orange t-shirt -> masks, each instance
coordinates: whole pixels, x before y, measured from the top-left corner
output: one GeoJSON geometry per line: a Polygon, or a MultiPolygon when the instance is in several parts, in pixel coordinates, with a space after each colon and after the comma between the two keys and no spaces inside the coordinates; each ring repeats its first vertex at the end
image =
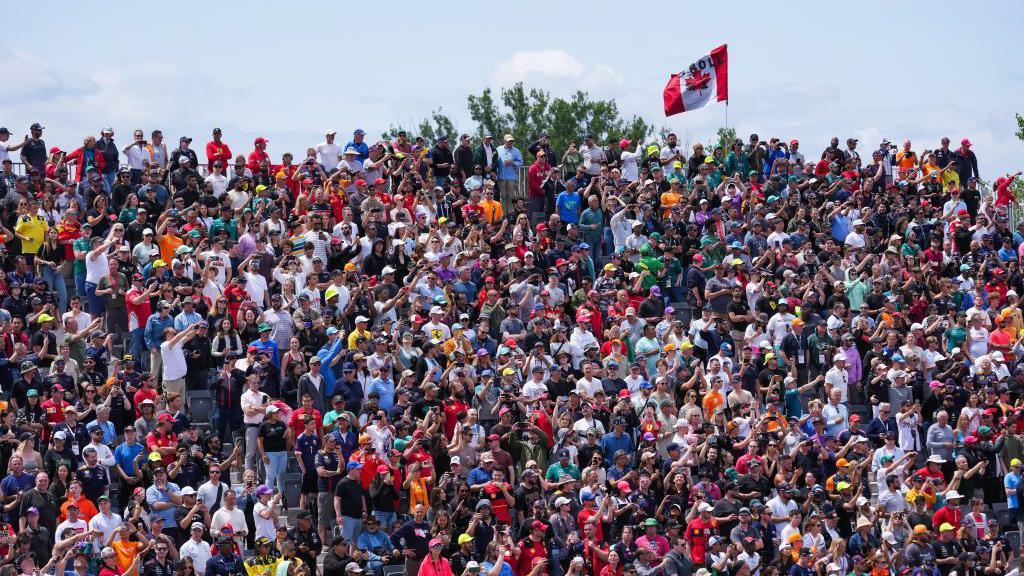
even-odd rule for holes
{"type": "Polygon", "coordinates": [[[168,234],[164,234],[158,242],[161,258],[167,265],[169,267],[175,255],[175,251],[181,246],[183,245],[183,241],[180,237],[168,234]]]}
{"type": "Polygon", "coordinates": [[[679,204],[681,200],[681,194],[673,192],[670,190],[661,194],[661,205],[664,218],[669,218],[671,214],[671,209],[679,204]]]}
{"type": "MultiPolygon", "coordinates": [[[[74,502],[79,508],[81,519],[87,523],[99,512],[92,502],[83,496],[80,496],[78,500],[74,502]]],[[[68,500],[61,505],[60,512],[60,521],[62,522],[67,519],[67,509],[70,504],[71,506],[72,501],[68,500]]]]}
{"type": "Polygon", "coordinates": [[[718,389],[712,389],[703,399],[702,403],[706,420],[713,421],[715,410],[724,404],[724,399],[718,389]]]}
{"type": "Polygon", "coordinates": [[[115,558],[117,567],[124,572],[124,576],[132,576],[127,571],[130,567],[136,556],[141,546],[141,542],[117,540],[111,543],[111,547],[115,552],[115,558]]]}

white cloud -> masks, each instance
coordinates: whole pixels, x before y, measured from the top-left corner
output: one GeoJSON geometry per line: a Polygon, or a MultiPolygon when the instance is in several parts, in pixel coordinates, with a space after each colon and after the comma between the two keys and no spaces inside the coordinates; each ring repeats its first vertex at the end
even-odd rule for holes
{"type": "Polygon", "coordinates": [[[579,89],[594,93],[599,96],[618,96],[623,92],[625,85],[623,77],[611,67],[604,65],[587,65],[575,56],[563,50],[550,50],[525,51],[517,52],[496,66],[490,77],[491,85],[497,88],[508,87],[518,82],[551,91],[557,95],[573,92],[579,89]]]}

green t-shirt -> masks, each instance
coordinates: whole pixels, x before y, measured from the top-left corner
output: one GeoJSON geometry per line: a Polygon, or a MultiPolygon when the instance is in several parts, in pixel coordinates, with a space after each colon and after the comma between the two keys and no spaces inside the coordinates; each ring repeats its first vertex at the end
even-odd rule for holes
{"type": "Polygon", "coordinates": [[[557,481],[561,475],[565,474],[570,476],[577,480],[581,480],[581,473],[578,467],[574,464],[570,462],[567,466],[563,467],[558,461],[549,466],[545,474],[545,478],[550,482],[557,481]]]}
{"type": "MultiPolygon", "coordinates": [[[[79,252],[88,252],[91,248],[91,238],[88,239],[84,238],[75,239],[72,245],[74,251],[79,252]]],[[[84,260],[75,259],[73,262],[73,271],[75,275],[86,275],[86,265],[84,260]]]]}

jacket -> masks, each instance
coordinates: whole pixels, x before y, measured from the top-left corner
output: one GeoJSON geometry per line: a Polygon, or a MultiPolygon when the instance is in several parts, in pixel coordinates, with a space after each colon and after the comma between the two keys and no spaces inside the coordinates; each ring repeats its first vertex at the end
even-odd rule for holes
{"type": "Polygon", "coordinates": [[[104,173],[111,173],[117,171],[119,164],[119,151],[112,139],[100,138],[96,143],[96,148],[100,150],[103,156],[105,165],[101,172],[104,173]]]}
{"type": "Polygon", "coordinates": [[[473,162],[474,166],[478,165],[484,167],[488,164],[488,160],[491,166],[497,167],[498,163],[497,146],[492,146],[492,153],[490,159],[486,158],[485,150],[482,143],[475,148],[473,156],[473,162]]]}
{"type": "Polygon", "coordinates": [[[106,163],[102,152],[98,146],[91,149],[88,153],[84,146],[73,151],[66,156],[65,163],[76,162],[76,180],[81,181],[85,172],[87,165],[93,165],[101,173],[105,172],[106,163]],[[91,163],[88,159],[89,152],[93,157],[91,163]]]}

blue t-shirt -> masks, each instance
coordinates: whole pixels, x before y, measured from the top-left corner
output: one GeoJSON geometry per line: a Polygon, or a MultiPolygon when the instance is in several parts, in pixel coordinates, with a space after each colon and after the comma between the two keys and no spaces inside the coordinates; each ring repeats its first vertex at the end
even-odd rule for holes
{"type": "Polygon", "coordinates": [[[115,448],[113,453],[116,464],[122,468],[127,475],[134,475],[135,471],[135,458],[145,449],[141,443],[137,443],[131,444],[123,443],[115,448]]]}
{"type": "Polygon", "coordinates": [[[1007,508],[1019,508],[1017,491],[1022,479],[1021,476],[1014,472],[1011,472],[1004,477],[1004,487],[1013,490],[1013,492],[1007,495],[1007,508]]]}
{"type": "Polygon", "coordinates": [[[564,224],[577,224],[579,220],[579,208],[581,200],[580,193],[564,191],[557,196],[557,206],[560,218],[564,224]]]}

